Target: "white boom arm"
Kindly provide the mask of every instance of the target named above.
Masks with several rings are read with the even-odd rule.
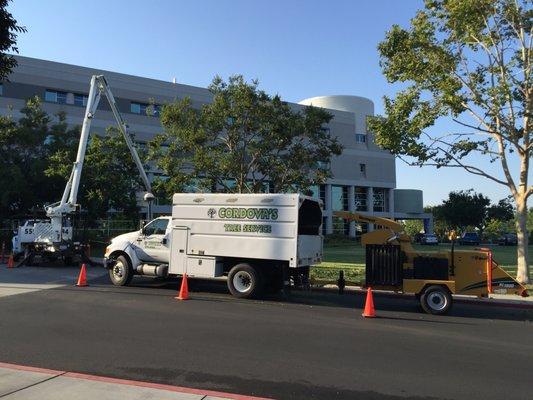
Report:
[[[91,79],[90,88],[77,154],[70,177],[67,183],[60,202],[50,205],[45,208],[47,216],[51,218],[54,225],[54,219],[61,218],[66,214],[73,213],[76,209],[77,197],[80,181],[90,130],[91,123],[102,95],[103,93],[107,98],[117,123],[118,127],[124,138],[140,174],[146,190],[144,197],[148,202],[148,218],[151,219],[151,202],[154,198],[151,192],[151,185],[145,172],[144,168],[131,139],[128,132],[128,127],[121,115],[116,105],[114,97],[104,76],[102,75],[93,75]],[[62,224],[60,219],[57,223]]]

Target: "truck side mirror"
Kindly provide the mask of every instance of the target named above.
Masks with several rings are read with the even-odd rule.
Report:
[[[145,220],[141,220],[139,223],[139,231],[140,229],[142,233],[143,232],[147,222]]]

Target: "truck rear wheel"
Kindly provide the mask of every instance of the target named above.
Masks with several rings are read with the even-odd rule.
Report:
[[[109,276],[113,284],[117,286],[128,286],[132,279],[134,274],[133,269],[128,260],[125,256],[121,255],[117,257],[115,264],[109,270]]]
[[[240,298],[249,298],[258,296],[261,292],[262,288],[262,278],[260,270],[246,263],[242,263],[234,266],[229,273],[227,283],[230,293],[234,296]]]
[[[449,310],[452,304],[452,297],[449,291],[445,287],[438,285],[433,285],[426,288],[420,297],[420,302],[422,307],[425,312],[430,314],[439,315],[446,314]]]

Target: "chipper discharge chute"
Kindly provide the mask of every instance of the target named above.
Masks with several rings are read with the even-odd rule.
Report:
[[[527,289],[501,268],[493,258],[491,249],[460,250],[416,251],[411,244],[411,238],[403,232],[403,226],[398,222],[388,219],[347,212],[336,212],[334,216],[353,221],[378,225],[374,231],[362,235],[361,243],[365,248],[366,261],[365,284],[374,288],[413,294],[418,298],[424,311],[433,314],[444,314],[452,307],[452,294],[471,295],[485,298],[491,293],[520,295],[524,297],[528,296]]]

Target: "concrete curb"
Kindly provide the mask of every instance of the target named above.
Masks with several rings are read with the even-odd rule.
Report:
[[[0,368],[22,371],[40,373],[50,375],[53,377],[61,376],[63,377],[91,381],[102,382],[111,384],[153,389],[177,393],[196,395],[207,397],[214,397],[222,399],[241,400],[273,400],[268,398],[259,397],[222,392],[210,390],[206,390],[177,386],[139,381],[108,377],[72,372],[55,370],[15,364],[0,362]]]

